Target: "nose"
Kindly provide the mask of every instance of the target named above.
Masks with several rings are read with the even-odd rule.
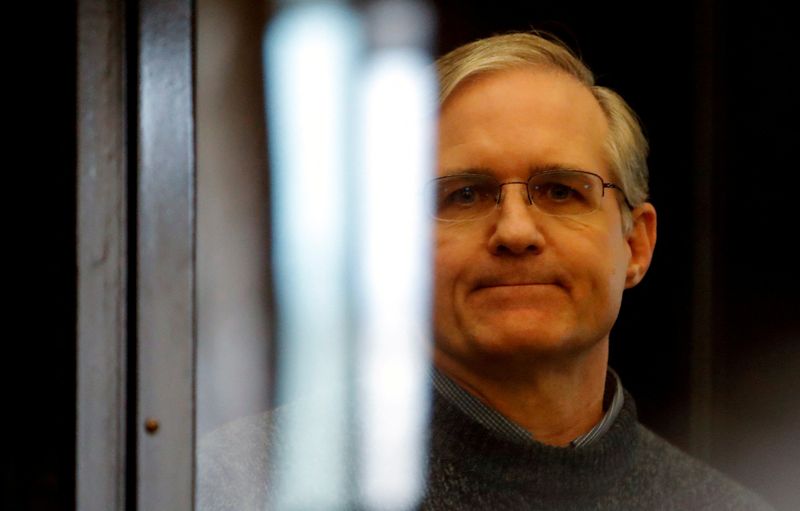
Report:
[[[521,255],[529,253],[537,253],[542,250],[545,240],[540,229],[539,220],[540,213],[531,203],[526,182],[509,182],[502,185],[504,187],[508,185],[523,185],[510,188],[501,188],[501,194],[494,229],[489,239],[489,251],[495,255]]]

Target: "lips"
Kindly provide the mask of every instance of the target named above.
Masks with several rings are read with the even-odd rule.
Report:
[[[507,279],[485,278],[464,297],[469,306],[478,308],[486,313],[513,312],[517,314],[533,310],[542,311],[562,303],[565,293],[564,288],[550,279]]]
[[[545,282],[515,282],[513,283],[507,283],[495,284],[483,286],[479,286],[475,288],[476,290],[485,289],[497,288],[510,287],[531,287],[552,286],[556,284]]]
[[[537,286],[555,286],[564,287],[563,283],[563,279],[556,275],[528,275],[515,273],[510,275],[498,274],[491,274],[478,278],[473,289],[478,290],[489,288],[512,287]]]

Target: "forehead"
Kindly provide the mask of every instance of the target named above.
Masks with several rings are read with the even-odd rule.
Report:
[[[602,109],[590,90],[576,79],[560,71],[546,69],[526,68],[486,73],[459,85],[442,106],[439,127],[439,174],[478,168],[488,169],[499,174],[511,174],[522,178],[525,169],[547,166],[567,167],[594,171],[608,178],[605,148],[605,142],[608,132],[608,123]]]

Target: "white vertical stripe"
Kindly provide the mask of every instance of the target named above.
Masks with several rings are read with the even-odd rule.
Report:
[[[353,335],[347,322],[350,298],[347,283],[347,204],[352,163],[348,159],[353,72],[360,45],[360,23],[348,7],[334,4],[310,4],[287,8],[278,15],[266,35],[267,91],[272,174],[274,276],[278,311],[278,391],[281,401],[303,398],[300,405],[287,407],[287,424],[276,469],[277,509],[332,509],[346,507],[349,396],[347,381],[351,366],[348,345]]]
[[[393,46],[373,52],[364,74],[360,123],[361,132],[360,203],[363,209],[359,218],[360,256],[360,350],[359,421],[363,436],[359,451],[361,496],[366,509],[410,509],[421,498],[423,490],[429,401],[428,393],[431,240],[430,202],[425,195],[425,184],[433,175],[435,80],[429,56],[419,48]]]

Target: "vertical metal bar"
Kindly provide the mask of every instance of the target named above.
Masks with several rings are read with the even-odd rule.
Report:
[[[127,219],[126,187],[127,183],[125,121],[125,2],[107,2],[103,0],[79,0],[78,5],[78,78],[77,97],[78,119],[78,206],[77,239],[78,281],[77,428],[76,463],[77,467],[76,508],[83,511],[120,511],[124,509],[126,472],[126,339]]]
[[[195,285],[195,198],[193,24],[193,2],[189,0],[141,0],[139,8],[138,171],[138,255],[137,278],[138,295],[137,326],[138,337],[137,500],[139,509],[191,510],[193,505],[194,431]]]

